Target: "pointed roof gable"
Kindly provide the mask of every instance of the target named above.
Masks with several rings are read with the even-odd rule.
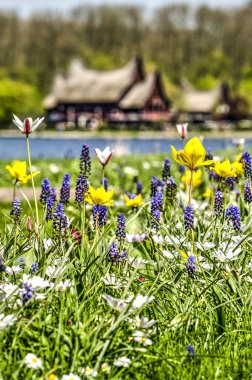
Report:
[[[76,59],[71,62],[66,76],[63,80],[60,86],[60,91],[56,90],[59,88],[55,85],[56,77],[50,94],[45,98],[43,103],[46,108],[53,108],[58,103],[111,103],[117,103],[134,84],[143,79],[144,73],[141,59],[135,58],[123,67],[118,69],[107,71],[100,71],[89,69],[82,64],[80,60]]]

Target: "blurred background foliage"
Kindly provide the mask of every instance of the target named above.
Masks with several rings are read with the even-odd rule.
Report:
[[[0,119],[8,122],[12,112],[17,113],[21,116],[28,113],[34,115],[41,111],[40,106],[42,97],[50,90],[54,74],[58,71],[64,72],[73,57],[80,57],[86,65],[96,69],[111,69],[123,65],[138,53],[143,57],[147,70],[157,68],[162,72],[168,94],[176,100],[182,78],[186,78],[199,89],[209,89],[225,79],[229,82],[233,91],[238,92],[248,98],[252,110],[252,1],[246,5],[233,9],[215,9],[204,6],[194,9],[186,5],[175,5],[158,8],[150,14],[135,6],[120,6],[78,7],[66,15],[51,13],[42,13],[23,18],[11,13],[0,13]],[[22,98],[22,105],[20,109],[20,98]]]

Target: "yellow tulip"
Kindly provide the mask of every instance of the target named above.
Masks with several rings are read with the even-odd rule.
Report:
[[[14,161],[12,164],[12,166],[8,165],[5,167],[15,179],[23,184],[25,184],[33,177],[34,177],[41,172],[38,171],[34,172],[31,174],[27,175],[26,172],[26,162],[24,161]]]
[[[215,162],[213,167],[211,167],[211,171],[212,170],[220,177],[225,178],[232,177],[236,176],[236,173],[231,164],[229,160],[227,160],[223,162],[222,163],[218,161],[219,162]]]
[[[208,198],[210,198],[212,194],[212,192],[210,188],[206,188],[204,194],[203,192],[203,197]]]
[[[143,195],[139,194],[133,199],[131,199],[125,194],[124,193],[125,203],[127,207],[132,207],[134,208],[140,206],[144,204],[143,201],[142,196]]]
[[[181,164],[187,167],[191,170],[193,170],[200,166],[209,165],[210,165],[215,161],[211,160],[204,161],[206,153],[206,151],[198,137],[194,137],[188,141],[183,150],[184,151],[178,151],[173,147],[175,146],[171,146],[173,158],[180,164]]]
[[[201,185],[202,181],[202,172],[203,171],[199,170],[195,172],[193,172],[192,185],[193,187],[197,187]],[[191,172],[190,170],[186,170],[185,174],[181,179],[184,184],[189,185],[190,183],[191,176]]]
[[[231,167],[232,167],[234,171],[237,176],[242,176],[244,172],[243,165],[241,162],[234,161],[236,162],[231,163]]]
[[[110,191],[106,191],[102,186],[95,190],[90,184],[89,187],[89,188],[86,194],[85,193],[85,198],[86,202],[92,205],[97,205],[112,206],[114,202],[112,199],[114,194],[114,189]]]

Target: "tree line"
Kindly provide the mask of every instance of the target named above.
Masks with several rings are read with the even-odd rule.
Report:
[[[28,93],[37,102],[49,91],[55,71],[65,70],[73,57],[80,57],[88,66],[98,69],[110,69],[124,64],[138,53],[143,57],[148,69],[157,68],[163,73],[168,88],[176,94],[176,89],[183,77],[199,88],[209,88],[222,80],[227,80],[235,91],[240,91],[248,97],[252,90],[252,1],[247,4],[234,9],[213,9],[203,5],[195,10],[186,5],[174,5],[155,9],[151,14],[136,6],[108,6],[92,7],[84,6],[74,9],[66,15],[56,14],[46,12],[33,15],[25,20],[12,13],[0,13],[0,82],[4,81],[5,90],[0,90],[0,102],[16,82],[21,87],[20,92]],[[0,118],[4,116],[0,106]],[[29,92],[27,86],[31,87]]]

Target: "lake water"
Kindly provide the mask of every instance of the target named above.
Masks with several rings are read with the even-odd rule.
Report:
[[[156,139],[126,138],[127,139],[117,138],[84,138],[86,139],[50,138],[33,137],[30,139],[31,151],[32,157],[41,158],[45,157],[50,158],[75,157],[79,157],[82,145],[84,144],[88,144],[92,155],[94,146],[102,150],[107,146],[115,150],[116,155],[123,155],[140,154],[164,152],[170,153],[170,145],[174,145],[178,149],[182,148],[181,140],[172,138]],[[0,138],[0,159],[21,159],[26,157],[26,145],[25,138],[21,137],[19,138],[10,137],[6,138]],[[232,143],[231,139],[217,139],[205,138],[204,145],[207,150],[220,150],[234,147]],[[252,148],[252,139],[247,139],[245,147],[248,148]]]

